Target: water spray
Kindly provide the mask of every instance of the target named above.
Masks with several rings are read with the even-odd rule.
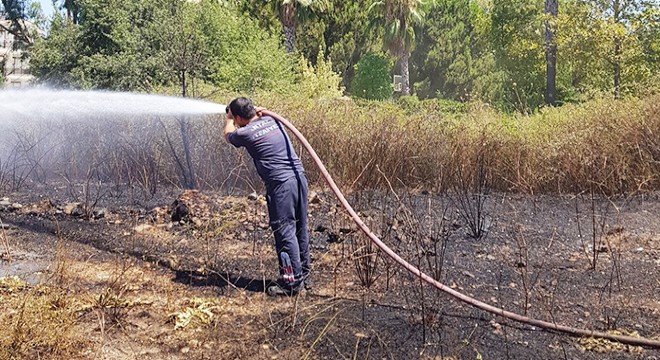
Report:
[[[527,317],[488,304],[454,290],[436,280],[402,258],[391,249],[377,237],[361,219],[345,198],[316,153],[304,136],[288,121],[274,112],[263,110],[263,115],[272,117],[281,123],[295,135],[309,153],[332,190],[358,227],[367,235],[370,240],[398,264],[414,275],[441,291],[469,305],[499,316],[522,323],[550,330],[577,336],[600,338],[631,345],[655,348],[660,348],[660,340],[613,334],[592,330],[576,328]]]
[[[0,124],[9,121],[15,122],[19,118],[52,120],[59,119],[81,119],[125,116],[170,116],[216,114],[225,113],[225,106],[216,103],[189,98],[149,94],[140,94],[123,92],[58,90],[44,88],[30,88],[26,89],[16,89],[0,90]]]

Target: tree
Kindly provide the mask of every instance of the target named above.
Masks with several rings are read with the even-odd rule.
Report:
[[[383,37],[383,42],[384,46],[397,60],[402,81],[402,87],[401,94],[405,96],[410,94],[409,60],[411,52],[414,48],[416,43],[416,37],[414,25],[422,22],[422,16],[421,7],[423,4],[421,0],[379,0],[372,3],[369,10],[373,11],[374,19],[373,24],[378,26],[384,30]]]
[[[34,38],[26,22],[28,18],[29,4],[24,0],[1,0],[0,5],[0,19],[4,19],[8,20],[8,26],[0,21],[0,29],[12,34],[17,41],[15,42],[29,45],[33,44]]]
[[[79,20],[80,11],[81,11],[79,0],[61,0],[61,4],[59,6],[59,10],[65,10],[67,18],[73,22],[74,24],[78,24]]]
[[[369,7],[373,0],[356,0],[352,1],[334,0],[332,5],[333,11],[321,13],[320,19],[325,25],[324,37],[325,43],[325,54],[332,60],[333,70],[342,75],[342,84],[349,89],[354,73],[354,66],[377,42],[373,34],[368,31]]]
[[[560,59],[570,67],[572,72],[573,86],[585,92],[610,92],[616,99],[625,94],[633,94],[646,91],[649,79],[652,78],[657,65],[653,57],[653,46],[647,46],[654,42],[654,29],[658,18],[651,15],[658,12],[658,1],[636,0],[565,0],[564,9],[558,17],[557,43]]]
[[[545,40],[546,62],[546,81],[545,104],[554,106],[556,103],[556,72],[557,58],[556,54],[557,50],[557,46],[554,40],[554,36],[556,31],[556,26],[555,22],[558,14],[558,0],[545,0],[545,11],[546,15],[545,24]]]
[[[606,21],[605,30],[611,38],[612,44],[612,48],[608,57],[612,67],[613,73],[614,98],[619,98],[621,94],[621,73],[624,60],[624,46],[628,39],[635,31],[635,21],[638,15],[643,11],[643,7],[647,2],[643,0],[601,0],[589,2],[593,7],[596,16]]]
[[[84,45],[81,40],[81,33],[79,28],[56,12],[50,26],[50,30],[46,39],[39,39],[30,50],[30,66],[32,74],[36,77],[39,82],[45,83],[52,87],[75,87],[77,82],[73,74],[78,72],[77,68],[82,57],[83,49]]]
[[[199,24],[208,42],[209,56],[209,65],[204,77],[218,86],[225,89],[238,92],[254,92],[258,90],[274,90],[279,91],[288,89],[294,82],[294,59],[282,49],[280,38],[259,27],[258,22],[250,17],[237,12],[236,8],[218,5],[215,1],[206,0],[202,2],[204,7],[202,20]]]
[[[478,70],[489,57],[490,50],[488,42],[487,14],[478,4],[470,0],[438,0],[429,8],[423,24],[421,34],[416,50],[411,59],[411,79],[415,80],[415,91],[419,98],[431,98],[438,97],[462,101],[471,100],[475,94],[475,84],[483,73],[492,73],[493,69],[484,69]]]
[[[201,77],[203,71],[208,65],[209,56],[207,42],[200,24],[203,19],[204,6],[198,4],[173,0],[169,0],[165,8],[156,10],[154,22],[151,26],[152,30],[148,35],[153,41],[154,46],[161,52],[164,57],[165,62],[172,72],[180,87],[180,95],[186,98],[189,94],[189,82],[196,77]],[[176,26],[172,26],[172,20],[176,21]]]
[[[341,80],[341,76],[333,71],[331,61],[327,61],[323,58],[323,54],[319,51],[316,61],[316,67],[310,65],[302,55],[299,60],[297,71],[297,80],[293,90],[296,95],[314,99],[326,97],[335,98],[342,95],[344,89],[340,86]]]
[[[164,8],[157,9],[154,17],[153,30],[150,34],[157,44],[156,48],[161,51],[167,65],[176,78],[180,89],[180,95],[188,98],[190,83],[193,79],[202,77],[203,70],[207,67],[209,58],[207,42],[200,25],[202,21],[206,3],[200,4],[175,0],[169,0]],[[172,152],[181,176],[182,186],[187,189],[194,189],[198,187],[198,183],[192,155],[192,144],[191,125],[189,119],[185,116],[178,116],[177,120],[181,137],[185,163],[176,155],[176,151]],[[174,19],[177,25],[172,26]]]
[[[643,58],[643,64],[647,71],[644,77],[640,79],[641,85],[646,89],[658,91],[660,86],[660,6],[656,5],[648,4],[643,12],[639,15],[636,35],[640,44]]]
[[[491,13],[491,27],[490,31],[492,46],[495,55],[496,67],[502,71],[502,91],[503,97],[500,106],[506,109],[512,108],[523,113],[528,113],[543,103],[543,96],[545,84],[544,56],[542,28],[543,0],[500,0],[494,1]]]
[[[264,9],[268,6],[272,12],[279,20],[282,27],[285,48],[287,52],[292,53],[296,47],[296,32],[298,22],[303,22],[310,19],[314,14],[323,12],[331,8],[331,0],[250,0],[244,1],[243,7],[255,17],[266,27],[270,28],[269,17],[264,13]]]

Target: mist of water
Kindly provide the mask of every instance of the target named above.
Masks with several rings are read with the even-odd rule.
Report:
[[[20,120],[43,119],[51,120],[62,119],[78,119],[90,117],[96,118],[101,117],[108,118],[120,116],[145,116],[150,115],[163,116],[188,115],[225,114],[225,105],[204,101],[178,97],[146,94],[119,92],[55,90],[42,88],[28,88],[30,89],[0,90],[0,123],[16,122]]]

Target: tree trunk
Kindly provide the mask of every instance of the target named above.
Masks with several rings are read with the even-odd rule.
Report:
[[[402,80],[402,84],[401,95],[404,96],[410,95],[411,92],[410,89],[409,64],[410,54],[409,52],[404,50],[401,56],[400,61],[400,68]]]
[[[190,137],[189,122],[185,116],[180,118],[178,122],[179,122],[182,139],[184,154],[186,162],[185,167],[182,168],[183,182],[182,186],[186,189],[196,189],[197,187],[196,175],[194,170],[191,152]]]
[[[546,18],[545,27],[546,62],[546,82],[545,101],[546,105],[556,106],[556,77],[557,47],[554,41],[555,27],[553,22],[558,13],[558,0],[545,0],[545,11],[547,16],[552,17],[547,19]]]
[[[78,24],[78,17],[79,11],[78,4],[76,0],[66,0],[63,5],[63,6],[66,10],[67,18],[73,22],[73,24]]]
[[[619,100],[620,96],[620,83],[621,65],[620,60],[621,62],[621,42],[618,37],[614,39],[614,53],[613,72],[614,98]]]
[[[296,14],[296,1],[292,1],[282,6],[281,11],[281,20],[283,27],[285,46],[286,51],[290,53],[294,52],[295,48]]]
[[[295,48],[295,28],[293,27],[284,27],[284,32],[285,50],[289,53],[290,53],[294,52]]]
[[[179,70],[179,77],[181,89],[181,93],[182,97],[187,97],[187,86],[186,71],[184,70]]]
[[[182,173],[182,186],[186,189],[193,189],[197,188],[197,182],[192,160],[190,141],[190,133],[188,120],[184,115],[178,120],[180,127],[180,131],[182,139],[183,148],[185,159],[185,165],[180,163],[180,169]],[[187,92],[188,85],[187,81],[186,70],[180,70],[180,75],[181,93],[183,97],[187,97],[188,91]]]
[[[622,54],[621,45],[621,40],[618,35],[615,35],[613,39],[614,47],[614,54],[612,63],[613,67],[613,76],[614,96],[615,100],[620,98],[620,84],[621,62],[621,52]],[[612,2],[613,10],[613,19],[616,24],[620,24],[622,21],[623,6],[624,8],[626,4],[622,4],[620,0],[616,0]]]

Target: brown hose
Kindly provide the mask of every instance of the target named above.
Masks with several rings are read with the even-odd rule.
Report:
[[[520,315],[485,303],[456,291],[432,278],[402,258],[379,239],[360,218],[343,195],[314,150],[304,136],[288,121],[277,114],[263,109],[263,115],[270,116],[285,125],[299,140],[310,154],[316,164],[336,196],[358,226],[371,240],[375,244],[392,259],[411,273],[419,277],[427,283],[465,303],[494,314],[519,322],[543,328],[566,333],[576,336],[602,338],[626,344],[656,348],[660,348],[660,340],[612,334],[593,330],[581,329],[557,324]]]

